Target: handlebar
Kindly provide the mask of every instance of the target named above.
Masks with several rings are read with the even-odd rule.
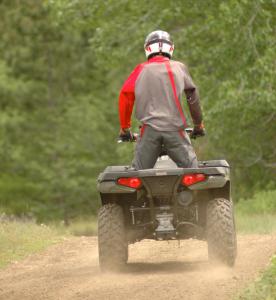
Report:
[[[136,142],[139,136],[139,134],[137,133],[133,133],[132,136],[123,137],[119,136],[117,140],[117,143],[128,142]]]
[[[188,127],[190,128],[185,128],[185,131],[189,134],[193,132],[193,128]]]
[[[128,142],[136,142],[139,136],[139,134],[137,133],[132,133],[134,134],[125,137],[121,137],[121,136],[117,139],[117,143]],[[191,134],[193,132],[193,128],[185,128],[185,131],[189,134]]]

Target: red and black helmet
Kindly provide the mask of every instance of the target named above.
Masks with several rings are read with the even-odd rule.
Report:
[[[158,30],[150,33],[146,38],[144,46],[145,52],[146,55],[148,59],[155,55],[161,54],[168,57],[169,58],[171,58],[173,53],[174,47],[174,45],[168,32],[160,30]]]

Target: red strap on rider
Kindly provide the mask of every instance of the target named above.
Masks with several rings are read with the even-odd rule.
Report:
[[[174,100],[177,108],[180,114],[180,116],[186,129],[187,125],[186,119],[184,115],[180,101],[177,95],[176,87],[172,70],[170,65],[170,61],[166,61],[165,64],[168,74],[171,84],[174,96]]]

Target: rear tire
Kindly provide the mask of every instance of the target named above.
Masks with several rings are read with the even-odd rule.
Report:
[[[102,271],[117,271],[121,270],[126,263],[128,258],[128,245],[126,239],[124,219],[124,216],[122,207],[116,204],[106,204],[100,208],[98,215],[98,239],[99,261],[100,267]]]
[[[212,199],[208,204],[206,217],[207,221],[206,227],[207,231],[208,252],[209,260],[212,262],[219,262],[229,266],[233,266],[234,265],[237,253],[237,244],[235,226],[234,218],[233,213],[233,206],[232,202],[226,199],[222,198]]]

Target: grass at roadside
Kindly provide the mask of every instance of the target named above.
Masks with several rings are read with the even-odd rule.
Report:
[[[235,213],[237,229],[238,233],[243,234],[253,234],[257,233],[262,234],[276,234],[276,191],[264,191],[254,195],[253,199],[242,200],[235,205]],[[268,269],[264,272],[262,276],[253,283],[236,298],[238,300],[276,300],[276,256],[274,256]]]
[[[76,219],[72,221],[69,225],[65,227],[64,225],[60,224],[51,224],[61,233],[65,233],[76,236],[92,236],[97,235],[97,217],[95,216],[91,216],[90,218],[86,217],[87,218]]]
[[[235,215],[238,233],[244,233],[248,234],[253,233],[265,234],[276,233],[276,191],[265,191],[256,193],[252,199],[244,200],[239,201],[235,206]]]
[[[274,256],[271,261],[271,265],[270,266],[264,273],[261,278],[258,279],[253,283],[244,291],[238,296],[237,300],[275,300],[276,298],[276,256]]]
[[[16,261],[25,257],[29,254],[37,252],[45,248],[50,245],[59,241],[62,239],[62,235],[54,228],[49,227],[44,225],[38,225],[33,222],[29,221],[22,222],[20,221],[9,221],[5,222],[0,222],[0,268],[4,266],[13,261]]]
[[[0,217],[0,268],[5,266],[11,262],[19,260],[30,254],[41,251],[50,245],[61,241],[66,236],[88,236],[95,235],[97,231],[96,217],[74,220],[69,226],[65,226],[61,223],[50,224],[49,226],[42,224],[41,225],[37,224],[33,221],[16,218],[5,218],[4,216],[3,221]]]
[[[276,233],[276,214],[263,214],[249,215],[241,213],[237,210],[235,216],[236,220],[237,232],[240,234],[267,234]]]

